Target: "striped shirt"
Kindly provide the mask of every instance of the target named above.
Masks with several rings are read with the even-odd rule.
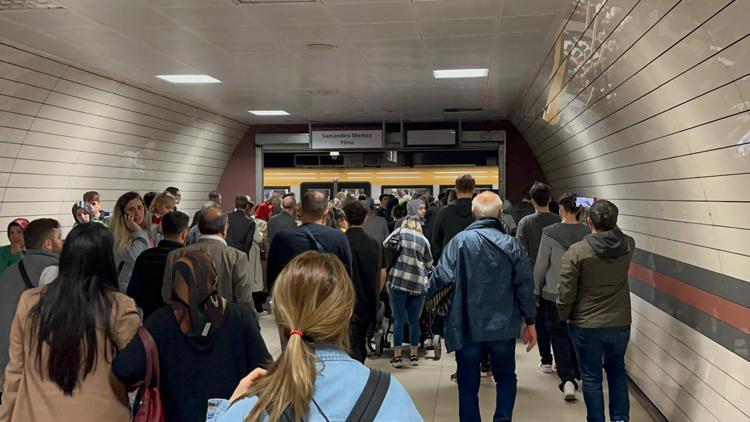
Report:
[[[432,266],[433,259],[431,253],[429,241],[420,233],[411,229],[399,228],[392,233],[384,242],[384,247],[393,249],[399,246],[398,257],[388,275],[388,283],[391,288],[415,295],[424,294]]]

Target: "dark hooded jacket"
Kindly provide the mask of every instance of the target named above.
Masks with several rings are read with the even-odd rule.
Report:
[[[561,320],[580,327],[589,328],[618,327],[631,325],[631,311],[628,278],[628,273],[635,247],[635,240],[616,229],[607,231],[589,235],[583,240],[572,245],[561,259],[559,294],[557,305]]]
[[[459,198],[449,205],[440,209],[434,223],[431,242],[432,252],[434,259],[438,260],[447,244],[460,232],[469,226],[474,221],[472,216],[471,205],[472,200],[468,198]]]
[[[582,224],[572,224],[556,223],[543,229],[542,236],[534,268],[535,296],[540,297],[552,302],[556,301],[559,295],[558,286],[560,279],[560,268],[562,255],[568,250],[571,245],[582,240],[591,233],[590,229]]]
[[[211,335],[212,341],[209,347],[182,332],[169,305],[160,308],[145,321],[144,326],[153,337],[157,346],[160,363],[160,388],[166,422],[190,422],[205,421],[208,398],[229,398],[240,380],[257,367],[266,367],[272,360],[257,326],[252,306],[228,303],[221,323]],[[144,379],[146,368],[145,348],[138,335],[113,359],[112,371],[119,380],[127,385],[132,385]]]
[[[476,221],[454,238],[443,251],[443,257],[435,269],[428,284],[428,297],[449,284],[454,284],[452,300],[445,324],[444,335],[448,352],[460,350],[465,343],[498,341],[516,338],[521,329],[522,318],[529,324],[534,324],[536,312],[530,266],[524,249],[519,240],[505,233],[501,222],[493,217]]]

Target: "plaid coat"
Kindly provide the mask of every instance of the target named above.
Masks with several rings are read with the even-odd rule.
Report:
[[[384,247],[398,250],[398,256],[388,275],[388,284],[391,288],[416,295],[424,294],[432,267],[433,260],[429,242],[422,233],[410,229],[398,228],[383,243]]]

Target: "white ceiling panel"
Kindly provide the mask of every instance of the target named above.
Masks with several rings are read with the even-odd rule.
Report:
[[[418,0],[413,2],[416,13],[419,20],[440,20],[470,18],[495,17],[498,13],[500,0]]]
[[[424,37],[425,45],[427,49],[461,49],[484,48],[489,48],[493,43],[493,39],[492,35],[468,35],[466,36],[444,37]]]
[[[254,4],[237,6],[239,10],[249,16],[256,22],[264,25],[285,24],[302,24],[325,23],[335,23],[329,11],[324,8],[322,4],[318,3],[298,3],[296,4]]]
[[[405,22],[413,21],[412,10],[410,3],[404,0],[395,2],[387,2],[370,3],[366,2],[348,3],[332,4],[329,7],[335,17],[343,24],[366,23]]]
[[[545,15],[513,16],[501,17],[499,24],[499,32],[517,32],[534,31],[547,33],[551,28],[556,16],[555,14],[543,14]]]
[[[30,10],[15,10],[3,11],[2,17],[10,21],[20,24],[32,27],[77,27],[94,26],[94,23],[75,14],[68,10],[62,9],[32,9]]]
[[[419,22],[420,31],[422,35],[427,37],[436,36],[474,35],[479,34],[492,34],[495,30],[497,23],[497,19],[493,18],[480,18],[476,19],[445,20],[425,21]]]
[[[168,7],[157,8],[161,13],[165,15],[172,21],[181,25],[205,25],[222,26],[245,25],[253,23],[251,19],[242,13],[238,13],[237,8],[228,3],[226,7],[209,6],[190,6]]]
[[[233,0],[59,0],[66,10],[0,12],[0,36],[119,79],[125,79],[158,92],[198,104],[223,115],[251,123],[357,120],[373,120],[381,117],[444,120],[443,107],[482,107],[485,111],[470,118],[504,115],[517,101],[519,91],[538,68],[546,52],[541,41],[555,32],[564,17],[566,0],[324,0],[309,3],[237,5]],[[456,80],[434,80],[431,71],[437,68],[474,68],[489,67],[488,78]],[[156,79],[155,74],[206,73],[223,81],[213,85],[175,85]],[[287,109],[293,116],[255,118],[246,112],[250,109]],[[313,43],[333,44],[334,48],[310,48]]]
[[[75,13],[106,27],[133,28],[144,26],[167,25],[174,24],[166,17],[157,13],[154,9],[147,7],[134,7],[122,6],[127,3],[120,2],[121,6],[111,7],[93,7],[77,9]]]
[[[535,15],[542,14],[553,14],[558,12],[561,8],[561,7],[567,9],[571,3],[567,0],[504,0],[501,16]]]
[[[408,23],[383,23],[381,24],[367,24],[343,25],[343,26],[351,40],[356,41],[378,40],[401,39],[412,39],[419,38],[419,33],[415,25]]]
[[[331,24],[314,24],[312,25],[279,25],[269,26],[267,30],[270,33],[277,39],[295,41],[311,41],[324,42],[328,41],[336,43],[347,39],[347,35],[339,26]]]
[[[232,41],[239,40],[269,41],[274,37],[269,30],[262,26],[258,25],[215,25],[211,26],[197,25],[191,25],[188,29],[210,42]]]

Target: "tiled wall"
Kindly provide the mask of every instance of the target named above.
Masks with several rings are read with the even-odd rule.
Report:
[[[628,364],[630,375],[671,421],[750,421],[750,227],[750,28],[746,21],[750,0],[598,0],[571,1],[571,14],[535,80],[525,90],[513,120],[524,135],[556,192],[570,191],[612,199],[621,209],[620,227],[636,239],[639,252],[631,273],[634,321]]]
[[[96,190],[103,196],[104,209],[111,210],[118,196],[129,189],[141,192],[158,191],[173,185],[181,189],[182,201],[178,208],[192,214],[207,197],[207,192],[216,188],[232,151],[247,129],[246,125],[180,102],[52,60],[0,40],[0,231],[0,244],[8,244],[4,231],[11,219],[22,216],[29,218],[50,217],[58,219],[67,230],[73,223],[71,207],[87,190]]]

